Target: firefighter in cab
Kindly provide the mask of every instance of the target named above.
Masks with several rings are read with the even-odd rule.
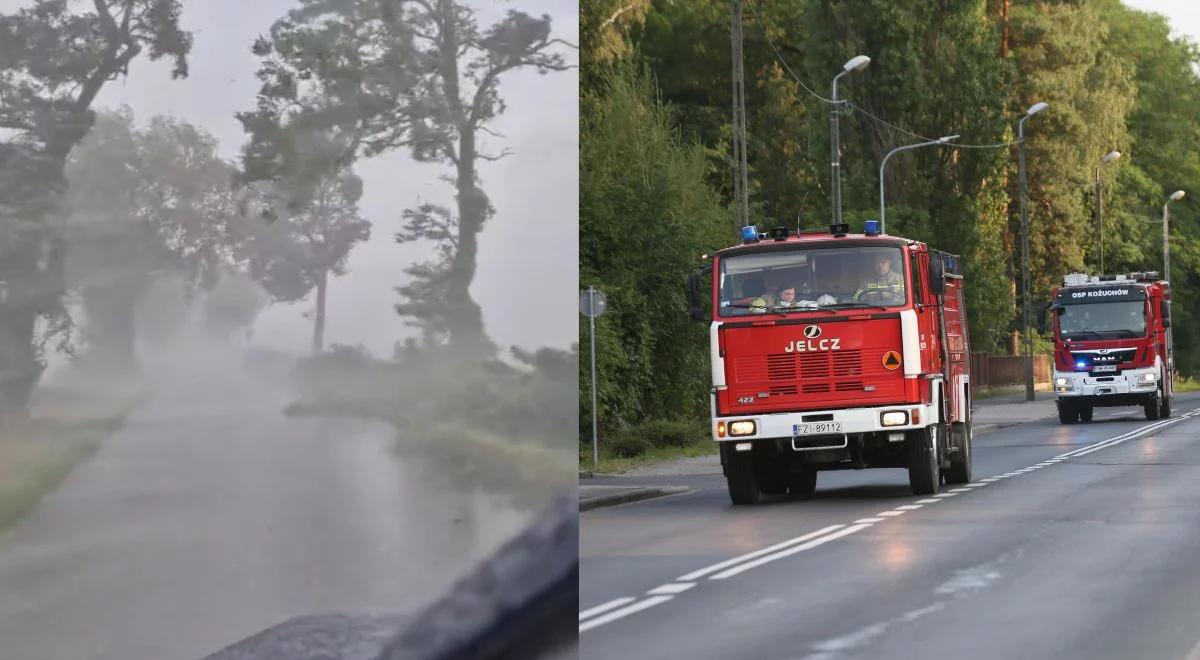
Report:
[[[873,303],[891,303],[903,299],[904,289],[902,277],[894,266],[891,258],[885,255],[880,255],[877,259],[873,260],[874,272],[869,275],[865,284],[855,292],[854,299]]]

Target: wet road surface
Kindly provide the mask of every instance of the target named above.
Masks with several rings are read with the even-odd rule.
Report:
[[[1040,420],[1000,429],[976,438],[974,482],[964,488],[943,487],[939,497],[913,497],[903,470],[820,473],[817,496],[807,501],[781,499],[755,507],[731,507],[721,475],[671,477],[669,483],[691,485],[697,492],[584,513],[581,518],[581,658],[809,658],[813,659],[947,657],[1183,658],[1200,649],[1200,574],[1196,560],[1200,537],[1200,395],[1178,396],[1173,419],[1147,423],[1139,408],[1099,409],[1093,424],[1062,426],[1055,420]]]
[[[79,660],[196,659],[293,616],[331,612],[411,613],[448,590],[453,581],[521,528],[529,516],[507,508],[495,498],[446,483],[424,465],[411,464],[395,455],[395,431],[385,424],[352,420],[291,419],[280,414],[288,396],[237,372],[238,364],[214,361],[160,374],[144,405],[25,519],[0,539],[0,657],[4,660]]]

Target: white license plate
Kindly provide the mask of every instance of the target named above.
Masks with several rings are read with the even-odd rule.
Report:
[[[841,433],[843,425],[839,422],[816,422],[812,423],[795,424],[793,427],[793,436],[832,434]]]
[[[1093,367],[1093,371],[1097,373],[1114,373],[1118,370],[1116,365],[1098,365]]]

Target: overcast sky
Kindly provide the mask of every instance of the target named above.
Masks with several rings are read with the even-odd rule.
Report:
[[[501,345],[568,347],[577,337],[578,237],[578,78],[575,70],[542,76],[532,71],[511,72],[502,78],[500,89],[508,111],[490,126],[505,138],[488,138],[489,152],[508,147],[515,155],[496,163],[481,163],[479,175],[497,213],[481,237],[478,273],[471,293],[481,303],[489,334]],[[140,122],[156,114],[170,114],[204,128],[220,139],[224,157],[235,158],[245,137],[233,113],[252,108],[259,84],[254,75],[257,63],[248,46],[297,3],[293,0],[184,0],[183,23],[195,36],[187,80],[171,81],[168,62],[152,64],[140,58],[126,78],[108,84],[98,99],[97,107],[131,106]],[[410,333],[392,307],[398,300],[393,288],[404,281],[403,268],[423,258],[428,246],[395,244],[393,237],[401,222],[400,211],[424,201],[453,202],[452,187],[438,177],[451,172],[445,166],[413,163],[402,150],[358,164],[357,170],[366,183],[361,212],[374,223],[372,240],[356,248],[349,261],[350,274],[330,283],[326,343],[363,343],[380,356],[389,356],[394,342]],[[285,349],[305,350],[311,338],[311,300],[269,310],[255,327],[255,340]],[[577,0],[473,0],[484,28],[509,9],[551,15],[555,35],[577,44],[578,14]],[[8,9],[27,1],[0,0]]]

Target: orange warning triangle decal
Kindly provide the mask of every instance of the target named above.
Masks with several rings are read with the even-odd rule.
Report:
[[[887,351],[883,357],[883,366],[889,370],[896,370],[901,364],[900,354],[895,351]]]

